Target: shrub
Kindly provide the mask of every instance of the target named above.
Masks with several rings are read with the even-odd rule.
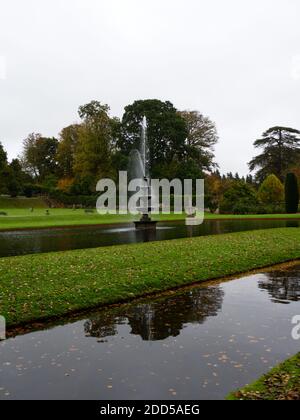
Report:
[[[58,181],[57,189],[65,193],[69,193],[74,183],[74,179],[70,178],[63,178]]]
[[[285,213],[285,208],[284,203],[280,204],[280,203],[276,204],[258,204],[256,214],[281,214]]]
[[[248,214],[255,213],[257,208],[257,200],[255,190],[249,185],[243,182],[237,182],[232,185],[224,194],[223,198],[220,205],[220,213]]]
[[[261,185],[258,192],[258,198],[261,203],[267,205],[280,203],[284,201],[284,187],[280,180],[274,175],[269,175]]]
[[[24,185],[23,190],[24,194],[27,198],[31,198],[31,197],[49,193],[49,188],[46,187],[38,184],[31,184],[29,183]]]
[[[21,191],[21,187],[20,184],[16,178],[12,177],[7,183],[7,190],[9,194],[12,198],[16,198]]]

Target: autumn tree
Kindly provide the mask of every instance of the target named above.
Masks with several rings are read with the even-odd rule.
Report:
[[[59,173],[62,178],[70,179],[74,177],[74,158],[77,146],[78,146],[80,125],[78,124],[74,124],[64,128],[61,132],[59,136],[59,142],[57,152],[57,158]]]
[[[91,186],[92,190],[99,179],[112,176],[113,171],[111,161],[111,153],[113,140],[112,137],[112,123],[109,114],[109,109],[108,105],[104,105],[97,101],[93,101],[79,108],[79,115],[82,121],[78,129],[78,142],[74,154],[74,160],[73,171],[81,180],[85,179]]]
[[[210,209],[211,212],[215,212],[218,209],[224,193],[224,186],[225,182],[217,172],[206,177],[205,182],[205,206]]]
[[[261,181],[269,175],[274,173],[282,182],[286,173],[299,159],[300,155],[300,131],[292,128],[282,127],[277,126],[269,129],[264,133],[262,138],[255,141],[254,146],[257,148],[263,149],[263,152],[250,161],[249,166],[251,171],[258,169],[257,178]]]

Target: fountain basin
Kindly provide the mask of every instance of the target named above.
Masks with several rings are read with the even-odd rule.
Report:
[[[143,213],[141,218],[139,221],[135,222],[135,226],[137,230],[156,230],[157,223],[158,223],[157,221],[153,221],[150,216],[150,213]],[[150,212],[150,209],[149,210]]]
[[[137,230],[156,230],[157,224],[159,222],[155,221],[149,220],[148,221],[140,219],[142,220],[135,222],[134,222]]]

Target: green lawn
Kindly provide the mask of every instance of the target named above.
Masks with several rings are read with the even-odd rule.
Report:
[[[47,204],[43,198],[26,198],[24,197],[12,198],[4,196],[0,196],[0,211],[4,209],[28,209],[33,207],[36,208],[47,208]]]
[[[253,384],[231,394],[228,398],[228,400],[300,400],[300,352],[299,354],[275,368],[269,373]]]
[[[8,215],[0,217],[0,230],[10,229],[37,228],[67,226],[72,226],[102,224],[129,223],[138,218],[130,215],[101,215],[97,214],[96,209],[94,214],[86,214],[84,210],[79,209],[75,210],[69,209],[49,209],[49,215],[45,213],[47,209],[42,207],[37,207],[29,205],[25,208],[12,208],[0,207],[0,212],[3,211]],[[255,218],[266,219],[275,218],[284,219],[286,218],[291,219],[300,218],[300,214],[294,215],[248,215],[244,216],[234,215],[215,215],[207,213],[205,215],[206,220],[229,219],[248,219]],[[153,216],[154,219],[161,221],[184,220],[185,215],[178,215],[173,214],[169,215],[165,215]],[[26,204],[32,203],[32,201],[25,201]],[[31,212],[31,207],[35,210]]]
[[[189,284],[236,274],[263,267],[300,258],[300,228],[283,228],[269,230],[237,233],[225,235],[183,239],[164,242],[147,243],[103,248],[4,258],[0,259],[0,314],[5,316],[9,327],[24,323],[63,315],[79,310],[92,308],[101,305],[125,301],[132,298]]]
[[[130,215],[99,215],[95,209],[93,214],[86,214],[84,210],[80,209],[75,210],[71,209],[48,209],[46,204],[43,198],[12,198],[0,196],[0,212],[6,213],[6,215],[0,215],[0,230],[35,228],[42,228],[53,227],[104,224],[131,223],[138,218]],[[275,215],[217,215],[206,213],[205,220],[242,219],[251,219],[255,218],[264,219],[276,218],[281,219],[291,219],[300,218],[300,214],[294,215],[287,215],[283,214]],[[185,220],[185,215],[179,215],[171,214],[167,215],[152,216],[155,220],[162,221]]]
[[[70,209],[49,209],[49,214],[46,214],[47,209],[38,208],[32,212],[28,209],[0,209],[0,212],[4,211],[8,216],[0,216],[0,230],[11,229],[41,228],[67,226],[78,226],[82,225],[130,223],[139,218],[130,215],[100,215],[95,211],[91,214],[86,214],[84,210],[78,209],[74,211]],[[183,220],[185,216],[172,214],[170,215],[160,215],[154,218],[159,221],[168,220]]]

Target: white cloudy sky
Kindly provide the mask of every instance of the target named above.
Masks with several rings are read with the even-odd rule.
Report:
[[[222,172],[233,171],[247,172],[247,163],[254,154],[252,143],[268,127],[279,124],[300,128],[300,0],[41,0],[0,0],[0,139],[8,151],[10,159],[20,152],[22,140],[31,132],[39,132],[47,136],[56,136],[62,127],[76,121],[78,106],[94,99],[110,104],[112,115],[122,116],[123,107],[137,99],[156,98],[172,101],[178,109],[196,109],[211,117],[217,123],[220,139],[216,153]]]

